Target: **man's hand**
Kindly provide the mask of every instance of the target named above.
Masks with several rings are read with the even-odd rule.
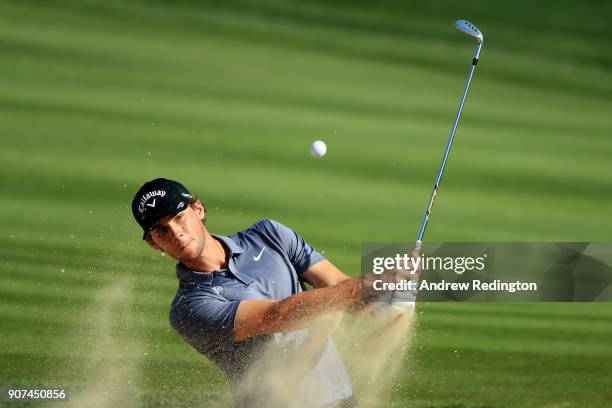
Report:
[[[386,297],[375,303],[373,311],[377,315],[387,313],[389,308],[397,309],[401,309],[413,307],[416,301],[419,278],[422,267],[422,259],[416,251],[409,254],[410,261],[406,269],[385,271],[384,274],[389,274],[395,282],[410,282],[411,289],[399,289],[391,292],[390,297]]]

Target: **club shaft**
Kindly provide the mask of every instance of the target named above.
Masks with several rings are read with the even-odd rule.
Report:
[[[474,72],[482,44],[479,42],[475,54],[465,86],[452,128],[443,156],[440,167],[437,174],[435,183],[425,212],[423,217],[416,244],[415,251],[419,252],[421,247],[422,239],[424,235],[436,194],[440,184],[442,176],[452,144],[467,94]]]

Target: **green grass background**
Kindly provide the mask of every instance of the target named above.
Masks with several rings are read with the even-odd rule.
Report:
[[[414,240],[469,68],[474,43],[451,27],[454,20],[467,17],[482,29],[486,39],[426,238],[436,241],[612,241],[612,24],[612,5],[601,1],[426,2],[307,1],[5,1],[0,1],[0,209],[0,315],[0,385],[65,385],[75,390],[109,389],[111,406],[225,406],[229,400],[223,376],[170,330],[166,315],[177,284],[171,261],[145,247],[129,208],[131,196],[143,181],[161,176],[182,180],[207,203],[209,229],[227,235],[262,218],[274,218],[296,229],[343,270],[358,274],[361,242]],[[600,407],[612,405],[612,306],[601,304],[419,304],[415,338],[404,367],[385,396],[384,407]],[[328,156],[315,161],[307,151],[315,138],[328,142]]]

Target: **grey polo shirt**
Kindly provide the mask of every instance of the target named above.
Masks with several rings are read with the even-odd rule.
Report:
[[[247,299],[265,299],[282,300],[303,290],[300,275],[311,266],[324,259],[298,234],[289,228],[273,220],[262,220],[249,228],[228,237],[213,235],[230,253],[227,269],[210,272],[191,271],[179,263],[176,269],[180,284],[170,310],[170,324],[186,341],[216,364],[230,380],[236,406],[245,407],[264,406],[267,396],[261,395],[262,391],[237,395],[236,390],[238,383],[248,371],[265,347],[278,345],[280,353],[287,355],[287,366],[291,366],[291,355],[300,353],[300,346],[308,336],[308,330],[299,330],[289,333],[257,336],[237,343],[234,339],[234,321],[240,301]],[[319,407],[350,397],[352,392],[348,374],[329,336],[296,391],[296,407]]]

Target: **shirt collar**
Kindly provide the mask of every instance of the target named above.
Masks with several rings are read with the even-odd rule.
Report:
[[[188,268],[180,262],[176,264],[176,273],[178,278],[182,281],[193,282],[198,281],[207,283],[211,284],[213,277],[213,272],[200,272],[192,270]]]
[[[229,247],[230,253],[230,257],[234,255],[235,254],[240,254],[245,251],[234,241],[234,240],[227,236],[217,235],[215,234],[211,234],[214,238],[220,241],[225,244],[228,249]]]

